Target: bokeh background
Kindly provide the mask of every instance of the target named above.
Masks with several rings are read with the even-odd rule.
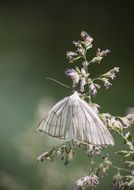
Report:
[[[94,47],[91,54],[94,54],[97,48],[109,49],[113,52],[109,56],[105,58],[102,64],[92,66],[91,71],[94,75],[105,72],[117,65],[120,67],[120,72],[112,87],[108,90],[101,89],[94,101],[102,106],[101,111],[110,113],[114,115],[125,115],[127,109],[134,106],[134,65],[133,61],[134,57],[134,22],[133,24],[134,17],[133,6],[130,1],[121,1],[121,4],[114,1],[85,1],[47,1],[35,3],[21,2],[0,3],[0,190],[46,190],[50,189],[61,190],[69,190],[73,187],[73,182],[88,173],[88,162],[83,153],[80,153],[76,160],[65,166],[62,161],[40,163],[35,160],[39,155],[53,146],[57,141],[37,132],[37,124],[41,118],[54,103],[72,92],[69,90],[51,81],[46,80],[46,77],[52,77],[65,83],[70,85],[70,82],[63,73],[68,66],[65,54],[67,50],[73,50],[72,41],[79,39],[80,32],[84,30],[88,32],[94,39]],[[104,189],[102,190],[112,189],[112,181],[111,177],[115,171],[110,171],[106,178],[102,179],[101,184],[95,189]],[[117,146],[108,148],[107,151],[111,153],[112,160],[115,165],[122,161],[112,154],[114,151],[122,146],[120,140],[115,136]]]

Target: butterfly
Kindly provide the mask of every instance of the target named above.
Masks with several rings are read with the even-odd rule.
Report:
[[[60,101],[55,104],[41,121],[38,126],[39,131],[43,132],[53,137],[56,137],[63,140],[69,140],[73,139],[79,141],[83,143],[97,145],[114,145],[114,141],[109,131],[90,104],[88,104],[85,100],[81,99],[77,91],[76,91],[70,96],[66,97]]]

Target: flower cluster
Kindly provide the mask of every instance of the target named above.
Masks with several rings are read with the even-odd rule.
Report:
[[[65,73],[72,81],[73,84],[72,85],[73,89],[76,85],[77,86],[78,83],[80,79],[80,77],[76,70],[72,69],[68,69]]]
[[[107,90],[112,84],[108,81],[111,79],[114,80],[116,77],[116,75],[119,71],[119,67],[115,67],[109,71],[94,79],[93,78],[93,82],[98,80],[99,81],[103,82],[104,85]],[[96,86],[95,82],[94,85],[95,86]],[[97,90],[97,87],[96,88]]]
[[[101,154],[101,150],[102,146],[96,145],[90,145],[92,144],[88,145],[87,153],[89,156],[94,155],[100,155]]]
[[[91,60],[87,60],[87,51],[93,46],[92,41],[93,43],[93,39],[90,35],[83,31],[82,33],[81,31],[81,36],[82,40],[80,41],[74,41],[73,44],[75,45],[76,49],[76,51],[71,51],[67,52],[67,58],[69,62],[69,63],[73,63],[80,59],[80,58],[83,59],[81,64],[81,68],[78,68],[78,66],[74,69],[69,69],[65,72],[68,77],[72,80],[72,87],[74,88],[78,87],[80,92],[83,93],[85,90],[85,86],[88,86],[89,91],[88,92],[90,96],[95,96],[100,88],[101,86],[98,84],[94,82],[97,81],[97,80],[103,82],[103,83],[107,90],[111,85],[112,85],[109,80],[111,79],[113,80],[116,76],[116,75],[119,71],[119,67],[115,67],[106,73],[103,74],[96,78],[91,78],[88,71],[88,66],[89,68],[90,63],[100,63],[103,58],[110,53],[110,50],[107,49],[102,51],[98,48],[96,52],[96,56],[92,59]]]
[[[103,82],[105,87],[106,87],[107,90],[112,84],[109,82],[110,77],[112,80],[116,78],[116,73],[120,72],[119,71],[119,67],[114,67],[113,69],[106,73],[100,76],[98,79],[99,80]]]
[[[68,51],[66,55],[68,60],[69,60],[69,63],[73,63],[75,61],[80,58],[78,54],[79,53],[71,52],[73,51]]]
[[[121,131],[125,128],[127,128],[134,124],[134,114],[128,114],[127,116],[121,117],[119,117],[115,116],[117,117],[110,115],[112,114],[107,113],[104,113],[100,114],[100,117],[101,119],[107,127],[114,131],[119,132],[117,131]]]
[[[92,48],[92,46],[93,38],[88,34],[84,31],[82,33],[81,31],[81,36],[82,40],[80,41],[74,41],[73,44],[75,45],[76,49],[75,53],[74,51],[68,51],[66,55],[69,62],[69,63],[73,63],[81,58],[85,57],[86,53],[88,49]]]
[[[92,49],[93,44],[92,46],[93,39],[87,32],[83,31],[81,32],[81,36],[84,41],[85,42],[82,42],[85,47],[86,50],[90,49],[91,47]]]
[[[100,85],[95,83],[90,79],[88,80],[89,86],[89,93],[93,96],[95,96],[97,94],[98,90],[99,88],[100,90]]]
[[[95,57],[89,62],[93,63],[97,63],[100,64],[100,63],[103,58],[104,57],[108,55],[111,51],[107,49],[102,51],[101,50],[99,47],[96,52],[96,57]]]
[[[89,176],[90,175],[80,178],[82,179],[77,180],[76,183],[77,189],[82,190],[83,190],[87,187],[96,187],[99,183],[99,179],[96,175],[92,174]]]
[[[99,164],[98,168],[96,170],[96,174],[99,178],[103,178],[107,173],[109,169],[112,164],[113,163],[109,160],[108,155],[107,153],[105,156],[104,154],[103,158],[102,156],[103,162]]]
[[[133,190],[134,188],[134,176],[132,174],[128,175],[121,175],[121,174],[118,170],[118,172],[113,178],[113,185],[114,189],[119,190]]]
[[[124,188],[125,182],[125,178],[123,175],[122,177],[119,171],[118,172],[113,178],[113,187],[118,190],[123,190]]]
[[[63,144],[53,148],[53,149],[48,152],[46,152],[41,155],[37,158],[38,161],[51,160],[51,161],[59,159],[57,158],[60,157],[62,161],[63,160],[64,160],[64,164],[67,165],[69,162],[70,161],[74,159],[75,157],[75,152],[74,147],[70,144],[72,143],[67,143],[69,144]]]

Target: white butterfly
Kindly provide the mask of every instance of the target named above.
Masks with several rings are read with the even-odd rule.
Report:
[[[48,113],[41,121],[39,124],[38,128],[40,131],[45,133],[51,136],[66,140],[70,140],[73,139],[83,142],[81,143],[86,143],[96,145],[114,145],[114,141],[110,133],[97,114],[93,109],[87,102],[80,98],[78,92],[76,91],[70,96],[66,97],[54,105]]]

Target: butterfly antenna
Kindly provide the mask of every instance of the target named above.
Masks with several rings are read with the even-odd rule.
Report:
[[[45,79],[51,80],[67,88],[72,89],[73,89],[73,88],[67,85],[66,85],[63,83],[52,78],[48,77]]]

